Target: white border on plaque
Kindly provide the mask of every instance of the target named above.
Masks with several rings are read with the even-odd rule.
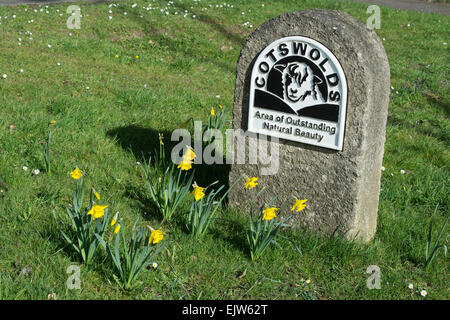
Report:
[[[347,98],[347,84],[344,72],[339,62],[329,49],[315,40],[301,36],[290,36],[275,41],[266,47],[258,56],[253,67],[251,76],[248,123],[248,131],[298,142],[336,150],[342,150],[345,127],[345,122]]]

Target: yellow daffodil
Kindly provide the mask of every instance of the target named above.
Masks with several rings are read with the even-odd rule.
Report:
[[[162,240],[163,240],[164,235],[165,233],[160,230],[161,229],[155,230],[150,227],[151,231],[151,233],[149,239],[149,244],[156,244]]]
[[[213,109],[212,107],[210,113],[212,117],[213,115],[214,117],[215,113],[214,107]]]
[[[265,211],[264,209],[263,212],[263,216],[262,220],[267,220],[267,221],[271,220],[276,217],[275,211],[279,210],[279,208],[273,207],[266,207]]]
[[[92,189],[93,193],[95,197],[97,200],[101,200],[101,198],[98,192],[96,192],[96,191],[93,187]]]
[[[183,161],[176,167],[182,170],[186,170],[187,171],[191,169],[192,167],[192,161],[183,159]]]
[[[120,224],[118,223],[115,228],[114,230],[114,234],[117,234],[119,232],[120,228]]]
[[[196,154],[195,154],[193,149],[191,147],[187,146],[187,148],[186,152],[184,156],[184,159],[187,159],[193,161],[196,156]]]
[[[49,126],[54,124],[57,122],[55,120],[51,120],[49,123]]]
[[[75,170],[71,172],[71,175],[73,179],[77,180],[81,178],[82,176],[83,175],[81,170],[77,168]]]
[[[109,206],[94,205],[88,213],[88,214],[92,215],[93,220],[95,220],[104,216],[105,212],[105,209]]]
[[[110,227],[111,226],[115,225],[118,219],[119,212],[116,212],[116,213],[111,221]]]
[[[119,55],[115,55],[116,60],[118,57],[119,59]]]
[[[221,109],[223,109],[223,108],[220,103],[219,105],[218,103],[218,107]]]
[[[194,189],[192,192],[196,201],[198,201],[204,197],[206,193],[202,192],[206,189],[202,187],[199,187],[195,181],[193,185]]]
[[[159,133],[158,132],[159,137],[159,141],[161,145],[164,145],[163,138],[163,134]]]
[[[297,210],[295,211],[298,212],[299,212],[303,210],[306,206],[305,201],[306,203],[307,199],[300,200],[296,199],[295,203],[292,208],[291,211]]]
[[[137,60],[139,57],[138,55],[135,56]]]
[[[251,189],[257,186],[258,184],[257,182],[258,178],[256,177],[252,177],[254,178],[248,178],[246,182],[244,187],[250,190]]]

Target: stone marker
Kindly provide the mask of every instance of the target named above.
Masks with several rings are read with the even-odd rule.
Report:
[[[247,178],[259,176],[259,187],[266,188],[257,203],[261,205],[277,195],[276,205],[280,206],[284,201],[288,201],[290,211],[295,197],[308,200],[306,209],[299,214],[295,221],[313,231],[328,235],[341,234],[347,238],[365,242],[369,241],[375,234],[381,173],[390,88],[390,71],[387,57],[381,42],[376,33],[344,12],[324,10],[309,10],[283,14],[263,24],[249,36],[242,50],[237,66],[233,129],[242,129],[249,135],[256,133],[279,138],[279,168],[277,174],[261,176],[261,164],[233,164],[229,177],[231,183],[241,175]],[[248,206],[256,194],[258,189],[246,190],[236,187],[229,194],[230,205],[248,211]]]

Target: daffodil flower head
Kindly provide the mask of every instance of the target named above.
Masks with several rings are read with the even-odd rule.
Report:
[[[185,159],[188,159],[192,161],[196,156],[196,154],[195,154],[193,149],[189,146],[187,146],[187,148],[186,152],[184,156]]]
[[[98,192],[93,188],[92,187],[92,191],[94,195],[94,196],[97,200],[101,200],[101,198]]]
[[[291,211],[297,210],[295,211],[298,212],[299,212],[303,210],[306,206],[305,202],[309,200],[305,199],[301,200],[296,199],[295,203],[291,209]]]
[[[192,161],[183,159],[183,161],[176,167],[179,168],[180,170],[184,170],[186,171],[190,170],[192,167]]]
[[[223,106],[220,104],[218,104],[219,109],[223,109]]]
[[[164,145],[163,138],[164,138],[162,133],[158,133],[159,139],[160,144],[163,145]]]
[[[258,178],[256,177],[252,177],[254,178],[248,178],[245,184],[244,188],[248,189],[250,190],[258,185],[258,181],[257,183]]]
[[[76,168],[70,173],[72,178],[76,180],[80,179],[83,175],[81,170],[77,168]]]
[[[152,244],[156,244],[162,240],[165,234],[164,232],[160,230],[161,229],[156,230],[149,226],[148,227],[151,231],[151,233],[149,239],[149,245]]]
[[[212,106],[210,113],[211,116],[214,116],[215,115],[215,111],[213,107]]]
[[[206,189],[198,186],[196,182],[195,181],[193,185],[194,191],[193,189],[192,193],[196,201],[198,201],[204,197],[206,193],[202,192]]]
[[[119,223],[118,222],[114,230],[114,234],[117,234],[119,232],[120,228],[121,227]]]
[[[88,214],[92,215],[93,220],[95,220],[104,216],[105,212],[105,209],[109,206],[94,205],[88,213]]]
[[[116,224],[118,220],[119,212],[116,212],[116,213],[111,221],[111,222],[110,226],[114,226]]]
[[[276,217],[275,211],[279,210],[279,208],[273,207],[265,207],[267,208],[263,210],[263,216],[262,220],[267,220],[267,221],[271,220]]]

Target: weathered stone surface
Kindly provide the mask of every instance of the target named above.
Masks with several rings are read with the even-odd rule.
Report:
[[[260,176],[260,165],[248,164],[233,164],[229,178],[231,183],[241,175],[248,177],[259,177],[259,187],[267,187],[259,202],[270,200],[274,195],[279,196],[275,204],[280,205],[286,200],[293,204],[293,197],[308,198],[308,206],[295,221],[300,225],[305,226],[314,231],[329,235],[336,233],[343,235],[347,238],[365,242],[370,240],[376,232],[376,226],[382,161],[383,156],[390,87],[390,71],[387,57],[381,42],[376,33],[344,12],[324,10],[309,10],[283,14],[263,24],[249,36],[241,52],[237,67],[234,108],[234,128],[246,131],[248,119],[250,76],[255,59],[264,48],[275,40],[289,36],[303,36],[311,38],[323,44],[333,53],[340,63],[346,76],[348,91],[347,110],[343,151],[338,151],[280,139],[279,152],[279,172],[274,175]],[[243,190],[237,187],[229,195],[230,205],[246,210],[257,190]]]

